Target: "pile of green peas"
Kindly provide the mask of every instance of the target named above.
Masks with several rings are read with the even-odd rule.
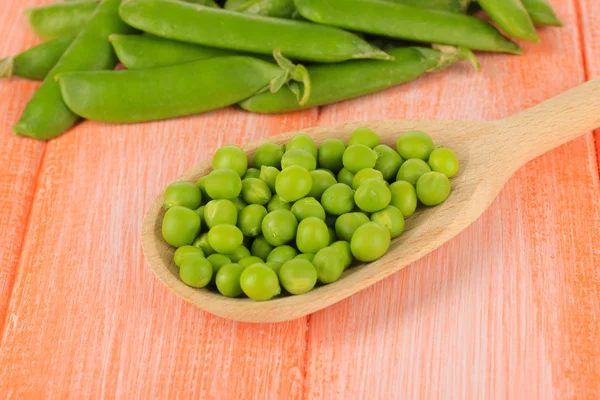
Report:
[[[451,188],[449,179],[459,172],[459,162],[454,152],[446,147],[436,147],[430,136],[422,131],[405,132],[398,137],[395,149],[380,142],[380,137],[370,129],[362,127],[355,130],[347,143],[335,138],[324,140],[319,146],[306,134],[295,135],[283,146],[268,142],[257,149],[251,164],[241,147],[227,145],[218,149],[212,160],[212,172],[196,182],[174,182],[164,192],[164,207],[166,211],[162,224],[162,234],[165,241],[175,248],[174,262],[184,283],[195,288],[209,287],[228,297],[246,296],[257,301],[269,300],[282,294],[301,295],[318,286],[338,281],[346,269],[359,262],[371,262],[380,258],[388,251],[391,240],[401,235],[405,226],[405,219],[413,215],[419,203],[429,207],[439,205],[448,198]]]

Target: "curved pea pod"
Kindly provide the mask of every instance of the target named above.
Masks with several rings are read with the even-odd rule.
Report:
[[[389,50],[389,54],[396,58],[392,61],[350,61],[336,64],[316,65],[308,67],[312,85],[311,95],[307,103],[303,106],[299,105],[297,99],[298,91],[293,85],[284,88],[276,93],[262,93],[241,102],[239,106],[248,111],[263,113],[277,113],[298,110],[337,102],[365,95],[412,80],[428,72],[442,69],[462,59],[469,58],[479,67],[469,50],[443,47],[442,51],[428,48],[416,47],[403,47]]]
[[[537,42],[539,42],[539,38],[537,34],[533,23],[521,0],[479,0],[478,2],[483,9],[502,30],[509,35],[515,38]]]
[[[52,39],[31,48],[13,57],[10,57],[0,60],[0,78],[7,78],[13,76],[17,76],[34,80],[43,80],[51,69],[52,69],[73,41],[75,35],[68,35],[63,37]]]
[[[532,20],[535,25],[546,26],[564,26],[560,20],[557,16],[552,7],[546,0],[522,0],[523,5],[529,14]]]
[[[61,74],[58,78],[63,97],[67,105],[78,115],[89,119],[115,123],[127,123],[165,119],[200,113],[232,105],[261,91],[270,90],[277,91],[289,78],[304,79],[295,75],[305,69],[301,65],[290,70],[256,58],[245,56],[229,56],[165,67],[139,70],[83,72]]]
[[[97,7],[98,3],[96,0],[78,0],[51,4],[41,7],[26,9],[25,13],[32,31],[39,37],[46,39],[50,39],[70,34],[77,33],[89,20]]]
[[[119,32],[126,33],[132,30],[118,17],[118,8],[121,0],[103,0],[97,8],[92,17],[44,80],[27,105],[20,119],[13,129],[16,134],[27,136],[42,140],[46,140],[59,136],[67,130],[78,120],[78,116],[71,111],[63,101],[58,83],[54,78],[57,74],[72,71],[113,69],[117,62],[113,49],[108,40],[109,34]]]
[[[306,18],[314,22],[331,25],[351,30],[395,38],[430,43],[436,43],[464,47],[475,50],[503,52],[521,54],[522,50],[518,45],[506,38],[494,27],[483,20],[463,14],[426,9],[394,3],[370,0],[295,0],[296,9]]]
[[[224,6],[225,9],[234,11],[280,18],[292,18],[295,11],[294,0],[227,0]]]
[[[227,50],[208,47],[161,38],[153,35],[129,35],[113,34],[108,37],[121,63],[128,69],[134,69],[153,68],[225,56],[235,55],[235,52]]]
[[[393,2],[405,5],[423,8],[438,10],[442,10],[446,11],[463,13],[467,10],[472,0],[386,0]]]
[[[174,0],[125,0],[120,9],[121,18],[130,25],[143,31],[166,38],[213,47],[269,55],[276,49],[280,49],[285,56],[293,59],[323,62],[334,62],[352,59],[390,59],[389,55],[350,32],[335,28],[306,22],[266,17],[235,12],[184,3]]]
[[[184,0],[184,1],[195,4],[198,4],[211,7],[220,8],[219,4],[217,3],[213,0]]]

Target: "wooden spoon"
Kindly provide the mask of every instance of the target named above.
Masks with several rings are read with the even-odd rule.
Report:
[[[457,235],[475,221],[485,211],[517,169],[536,157],[600,126],[600,77],[507,119],[489,122],[445,121],[384,121],[353,123],[312,128],[268,138],[269,142],[282,144],[300,132],[310,135],[318,143],[328,138],[338,138],[346,142],[357,126],[367,126],[380,134],[382,142],[395,148],[395,142],[401,131],[422,130],[431,134],[436,144],[455,149],[461,164],[461,172],[452,179],[452,191],[449,198],[440,206],[421,210],[408,219],[405,232],[393,242],[387,254],[375,262],[348,269],[338,282],[319,287],[304,295],[284,297],[265,302],[257,302],[247,299],[229,299],[207,289],[193,289],[180,281],[177,268],[172,260],[174,250],[163,241],[161,233],[161,222],[164,214],[161,194],[150,207],[143,222],[142,246],[150,267],[163,283],[182,298],[206,311],[228,319],[250,322],[276,322],[298,318],[322,309],[352,295],[420,259]],[[211,171],[208,161],[184,173],[179,179],[194,182]],[[250,158],[265,140],[244,146]]]

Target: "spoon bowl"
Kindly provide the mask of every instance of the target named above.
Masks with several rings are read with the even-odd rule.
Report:
[[[208,289],[195,289],[186,285],[179,279],[178,270],[173,261],[174,249],[163,241],[160,227],[164,215],[162,193],[153,203],[144,218],[142,232],[142,246],[149,265],[160,281],[182,298],[208,312],[229,319],[247,322],[280,322],[308,315],[344,299],[411,264],[434,250],[457,235],[478,219],[494,200],[510,177],[523,165],[537,156],[600,126],[600,78],[587,83],[507,119],[488,122],[446,121],[375,121],[317,127],[284,134],[243,146],[250,159],[262,144],[268,142],[283,144],[298,133],[309,134],[318,145],[327,138],[338,138],[346,142],[357,127],[366,126],[379,134],[383,143],[395,148],[395,143],[400,133],[412,130],[422,130],[431,135],[435,143],[454,149],[461,164],[460,172],[451,180],[452,190],[449,198],[437,207],[420,209],[406,221],[406,228],[402,235],[393,241],[387,253],[377,261],[347,269],[339,280],[331,284],[318,287],[304,295],[283,297],[260,303],[249,299],[230,299]],[[195,182],[211,171],[210,160],[187,171],[176,180]]]

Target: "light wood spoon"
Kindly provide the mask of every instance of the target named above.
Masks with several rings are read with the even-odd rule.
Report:
[[[172,260],[174,250],[162,240],[161,223],[164,213],[162,206],[162,193],[150,207],[143,222],[142,246],[151,269],[166,286],[189,302],[213,314],[233,320],[251,322],[278,322],[305,316],[342,300],[411,264],[453,238],[479,218],[492,202],[512,175],[522,166],[536,157],[600,126],[600,79],[596,79],[507,119],[489,122],[445,121],[384,121],[353,123],[313,128],[281,135],[245,146],[249,159],[260,145],[267,141],[282,144],[300,132],[310,135],[318,143],[328,138],[338,138],[346,142],[354,129],[360,126],[367,126],[380,134],[382,142],[394,147],[399,133],[411,130],[422,130],[431,134],[436,144],[452,148],[458,155],[462,171],[452,179],[452,191],[449,198],[440,206],[421,210],[408,219],[405,232],[393,242],[387,254],[375,262],[348,269],[338,282],[319,287],[304,295],[277,298],[266,302],[257,302],[247,299],[231,299],[205,289],[193,289],[180,281],[177,268]],[[211,171],[208,161],[187,171],[178,179],[194,182]]]

